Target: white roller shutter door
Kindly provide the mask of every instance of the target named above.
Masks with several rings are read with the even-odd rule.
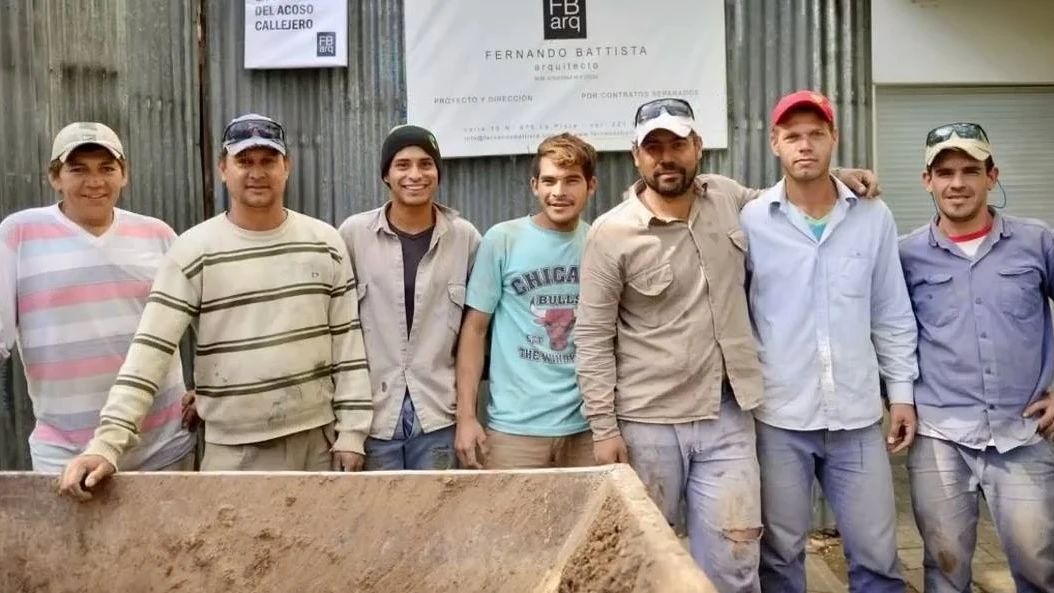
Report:
[[[927,222],[935,213],[934,205],[921,184],[925,136],[927,131],[940,124],[958,121],[973,121],[983,126],[993,143],[995,161],[1000,170],[1000,180],[1007,196],[1003,213],[1038,218],[1054,226],[1054,86],[1036,87],[879,87],[875,91],[875,168],[881,180],[884,198],[894,213],[901,233],[909,231]],[[997,206],[1003,203],[1003,195],[997,186],[989,196],[989,203]]]

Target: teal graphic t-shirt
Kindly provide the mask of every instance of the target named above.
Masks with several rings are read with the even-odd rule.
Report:
[[[488,414],[490,429],[511,434],[542,437],[563,437],[589,429],[581,410],[581,396],[576,382],[573,332],[579,295],[579,266],[588,228],[582,221],[574,231],[562,232],[541,228],[527,216],[497,224],[486,232],[479,247],[467,290],[466,305],[492,316]]]

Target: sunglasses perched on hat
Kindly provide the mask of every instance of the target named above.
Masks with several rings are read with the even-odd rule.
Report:
[[[931,165],[938,155],[945,150],[953,149],[964,152],[976,160],[985,161],[992,158],[992,147],[988,136],[984,129],[978,124],[970,122],[957,122],[940,125],[927,132],[925,144],[926,148],[925,162],[927,166]]]
[[[662,98],[644,103],[639,106],[634,117],[634,125],[638,126],[658,117],[664,113],[677,117],[683,117],[694,119],[694,112],[690,104],[686,100],[675,98]]]
[[[233,149],[235,153],[253,146],[266,146],[274,149],[285,155],[286,151],[286,134],[282,125],[275,121],[265,117],[249,115],[238,118],[230,122],[223,131],[222,144],[225,151]]]
[[[968,122],[957,122],[939,126],[929,131],[926,138],[926,146],[931,147],[941,142],[946,142],[954,135],[964,139],[979,140],[990,144],[989,138],[984,130],[979,124]]]

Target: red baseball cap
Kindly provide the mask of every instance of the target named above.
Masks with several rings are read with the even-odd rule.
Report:
[[[811,90],[799,90],[781,98],[772,111],[772,125],[778,125],[789,111],[796,108],[807,107],[814,110],[830,123],[835,124],[835,118],[833,108],[829,99],[822,94]]]

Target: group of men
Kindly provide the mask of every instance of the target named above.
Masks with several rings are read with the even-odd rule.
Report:
[[[61,473],[60,490],[84,501],[98,482],[116,471],[193,471],[193,422],[204,423],[203,471],[516,469],[630,463],[671,525],[687,530],[691,554],[720,592],[805,593],[804,559],[814,478],[830,501],[847,551],[851,591],[905,591],[897,550],[892,478],[887,452],[908,450],[912,500],[925,547],[926,593],[968,591],[980,493],[987,499],[1019,592],[1054,591],[1054,411],[1049,298],[1054,294],[1054,235],[1042,222],[1001,215],[986,204],[998,175],[987,136],[977,124],[941,125],[926,136],[923,181],[938,210],[932,223],[901,239],[871,171],[830,169],[838,135],[833,107],[818,93],[800,91],[783,98],[772,111],[771,144],[785,178],[767,190],[748,189],[725,177],[698,173],[703,146],[690,103],[672,97],[642,104],[636,112],[631,150],[640,176],[617,205],[588,225],[580,216],[597,189],[595,148],[566,132],[543,140],[535,153],[530,178],[538,213],[500,223],[482,234],[454,210],[435,201],[443,170],[439,145],[429,130],[408,124],[394,128],[381,147],[380,175],[389,195],[382,205],[333,226],[284,207],[291,164],[284,128],[274,120],[253,113],[232,120],[223,133],[218,170],[231,198],[230,208],[177,236],[165,222],[115,207],[128,176],[128,161],[118,135],[100,123],[74,123],[57,134],[48,171],[59,202],[10,214],[0,225],[0,358],[20,347],[37,421],[30,442],[34,470]],[[188,327],[195,331],[195,390],[187,392],[177,349]],[[486,366],[489,385],[485,424],[477,417],[478,389]],[[884,439],[882,381],[888,398],[889,430]]]

